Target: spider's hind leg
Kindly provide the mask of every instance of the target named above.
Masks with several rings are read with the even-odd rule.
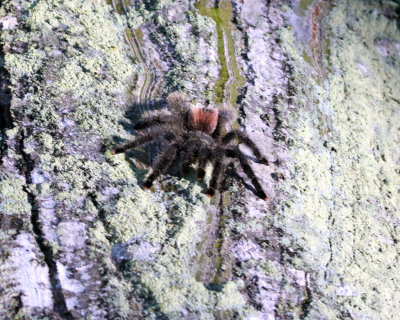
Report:
[[[226,150],[227,154],[228,157],[237,158],[242,166],[243,170],[250,179],[251,179],[252,183],[260,197],[265,200],[268,200],[268,198],[264,192],[248,161],[242,152],[237,148],[233,149],[230,149]]]
[[[176,145],[175,143],[170,145],[160,154],[153,167],[153,170],[144,183],[142,187],[145,189],[147,189],[151,187],[154,180],[162,173],[169,168],[176,156],[178,148],[177,143]]]
[[[217,150],[215,156],[216,160],[214,166],[213,173],[212,171],[212,176],[209,187],[206,193],[207,197],[211,197],[215,194],[216,190],[219,190],[221,181],[222,174],[224,170],[225,165],[224,165],[223,161],[225,154],[224,150]]]
[[[143,145],[151,141],[155,140],[161,136],[166,140],[171,141],[175,138],[174,134],[170,133],[171,132],[164,133],[164,129],[163,131],[161,127],[159,130],[153,130],[137,136],[135,139],[126,143],[118,145],[113,149],[111,151],[112,154],[115,154],[122,153],[130,149],[133,149],[141,145]]]
[[[183,176],[187,174],[189,172],[189,168],[190,164],[194,163],[199,155],[199,151],[200,147],[199,143],[194,142],[190,141],[188,141],[183,145],[182,149],[184,149],[180,152],[181,166],[181,173]]]
[[[171,123],[171,122],[176,119],[172,116],[170,115],[155,115],[153,116],[143,117],[136,122],[133,128],[136,130],[143,130],[155,125],[162,125],[167,123]]]
[[[211,153],[209,149],[210,148],[205,147],[200,150],[199,155],[197,171],[197,180],[201,181],[204,179],[205,175],[205,168],[207,164],[211,157]]]
[[[147,135],[144,135],[136,137],[135,139],[126,143],[118,145],[113,149],[111,151],[112,154],[115,154],[122,153],[128,150],[136,148],[138,146],[142,145],[155,139],[157,137],[154,135],[149,135],[151,134]]]
[[[270,165],[269,164],[268,160],[264,157],[262,155],[260,151],[253,141],[244,133],[242,131],[236,130],[232,130],[225,135],[222,140],[222,144],[226,145],[230,142],[236,137],[238,138],[239,142],[244,144],[251,149],[251,150],[259,162],[266,165]]]

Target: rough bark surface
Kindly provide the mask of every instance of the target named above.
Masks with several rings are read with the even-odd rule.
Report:
[[[391,1],[310,0],[274,1],[253,0],[149,1],[127,0],[0,0],[0,262],[0,319],[396,319],[400,305],[400,195],[400,58],[399,3]],[[183,178],[174,169],[159,178],[150,192],[140,189],[160,145],[155,143],[146,148],[111,157],[110,147],[134,137],[133,122],[148,110],[165,106],[165,97],[176,89],[188,94],[193,103],[230,104],[237,108],[239,116],[235,126],[250,135],[270,162],[270,166],[251,164],[270,199],[266,202],[258,198],[250,181],[237,165],[230,167],[221,194],[210,200],[204,194],[206,184],[196,181],[194,169]],[[242,150],[253,159],[248,149]]]

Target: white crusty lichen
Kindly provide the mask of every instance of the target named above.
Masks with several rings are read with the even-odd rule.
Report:
[[[399,201],[397,187],[400,182],[396,161],[400,158],[399,148],[394,148],[399,138],[396,123],[400,122],[398,85],[400,81],[400,53],[393,52],[391,57],[383,56],[377,46],[379,39],[391,39],[386,43],[400,43],[400,34],[395,21],[387,18],[381,10],[362,2],[340,1],[333,7],[325,21],[324,29],[330,40],[320,44],[323,51],[321,57],[327,72],[325,77],[310,69],[310,65],[304,62],[304,43],[294,37],[294,31],[289,28],[282,32],[282,38],[287,54],[293,59],[295,67],[294,77],[295,85],[307,92],[307,97],[295,97],[296,110],[287,121],[295,138],[293,148],[288,149],[293,162],[291,169],[293,179],[283,189],[292,196],[281,209],[283,217],[282,226],[289,235],[288,245],[303,248],[302,259],[295,259],[298,266],[310,271],[318,286],[318,292],[310,307],[309,316],[329,318],[342,316],[336,307],[339,303],[354,318],[367,317],[385,319],[391,319],[399,305],[400,297],[397,289],[400,285],[400,278],[391,271],[397,268],[396,256],[399,252],[397,241],[400,235],[397,229]]]

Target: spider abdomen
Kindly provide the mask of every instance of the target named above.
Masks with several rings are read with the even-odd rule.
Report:
[[[200,131],[192,131],[185,134],[184,137],[187,141],[197,141],[202,142],[208,145],[212,145],[214,144],[214,140],[210,135]]]
[[[189,112],[188,122],[191,129],[204,132],[210,135],[215,131],[218,121],[218,109],[208,109],[198,106],[194,106]]]
[[[265,200],[268,199],[245,155],[239,150],[239,144],[243,144],[250,148],[259,163],[268,165],[268,161],[264,158],[256,145],[245,133],[238,130],[226,129],[231,126],[236,116],[235,109],[226,106],[219,108],[196,106],[191,107],[184,95],[180,93],[172,93],[167,97],[168,109],[142,118],[136,123],[135,128],[139,132],[134,140],[115,147],[110,153],[115,154],[120,153],[147,143],[161,139],[163,143],[161,152],[157,159],[152,167],[152,172],[146,179],[143,185],[143,189],[148,189],[159,175],[167,171],[177,159],[181,162],[181,168],[183,175],[191,164],[197,163],[197,180],[203,180],[208,162],[214,167],[206,194],[210,197],[214,195],[216,191],[220,189],[226,170],[227,164],[235,160],[239,162],[244,172],[251,181],[259,197]],[[223,130],[226,134],[221,137]]]

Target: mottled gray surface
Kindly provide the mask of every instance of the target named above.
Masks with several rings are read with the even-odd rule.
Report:
[[[1,2],[0,93],[0,319],[395,319],[400,305],[399,245],[400,123],[400,57],[399,4],[391,1],[266,1],[219,1],[217,6],[209,1],[143,1],[7,0]],[[238,109],[238,119],[234,126],[249,134],[269,160],[271,165],[251,164],[270,200],[258,199],[252,184],[238,166],[230,168],[221,194],[210,200],[204,194],[206,183],[196,181],[194,167],[187,177],[179,177],[177,167],[159,178],[151,192],[140,188],[160,145],[115,156],[108,151],[111,146],[134,137],[133,123],[143,112],[163,106],[165,97],[175,89],[187,93],[192,103],[231,104]],[[242,150],[253,160],[250,150],[243,146]]]

